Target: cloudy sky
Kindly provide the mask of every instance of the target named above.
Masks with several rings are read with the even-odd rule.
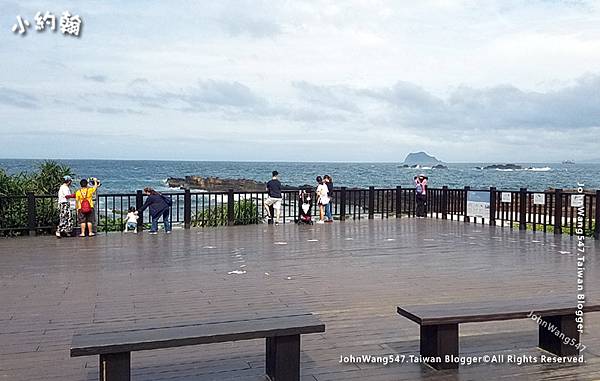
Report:
[[[523,161],[537,162],[600,158],[600,1],[570,0],[424,1],[238,1],[56,1],[0,2],[0,158],[88,158],[292,161],[402,161],[409,151],[424,150],[446,161]],[[84,20],[80,39],[50,31],[36,32],[34,18],[37,11],[59,14],[67,10]],[[32,24],[24,37],[10,31],[20,15]]]

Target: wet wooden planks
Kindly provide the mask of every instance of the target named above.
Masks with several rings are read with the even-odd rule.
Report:
[[[575,239],[448,221],[393,219],[342,223],[322,226],[247,226],[173,232],[171,236],[126,235],[114,234],[87,239],[22,238],[0,241],[0,298],[3,306],[0,322],[0,377],[11,380],[74,380],[97,379],[97,359],[70,358],[68,349],[72,334],[83,329],[101,329],[126,325],[143,326],[184,321],[244,318],[245,314],[294,313],[300,310],[314,312],[327,326],[327,334],[308,335],[302,341],[301,367],[303,380],[371,379],[376,380],[470,380],[500,378],[545,380],[560,379],[594,380],[600,377],[600,342],[598,313],[586,315],[586,331],[581,340],[589,347],[584,366],[507,365],[462,367],[459,371],[436,372],[418,364],[339,364],[341,354],[419,354],[419,329],[413,322],[398,318],[395,306],[532,297],[573,292],[576,280]],[[133,380],[238,379],[260,379],[264,373],[264,340],[246,341],[142,352],[131,357]],[[508,322],[474,323],[461,327],[461,354],[503,353],[540,355],[535,342],[538,327],[528,319]],[[592,260],[586,265],[586,294],[591,299],[599,289],[598,265]],[[588,240],[588,254],[591,259],[600,252],[596,242]],[[244,274],[228,274],[236,269]]]

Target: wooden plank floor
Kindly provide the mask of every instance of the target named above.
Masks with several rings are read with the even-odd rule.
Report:
[[[339,364],[340,355],[418,354],[418,325],[396,314],[396,305],[441,303],[574,294],[576,278],[575,239],[458,222],[405,218],[304,226],[274,226],[260,225],[175,231],[172,235],[110,234],[87,239],[39,237],[0,240],[0,380],[97,380],[98,357],[70,358],[68,350],[73,332],[86,328],[159,325],[295,312],[314,312],[326,323],[326,332],[302,337],[302,380],[342,380],[600,380],[600,313],[586,314],[585,365],[504,364],[463,366],[459,371],[435,371],[419,364]],[[134,353],[132,357],[133,380],[264,380],[264,340],[217,344]],[[461,354],[506,354],[539,356],[536,323],[530,320],[461,324]],[[588,239],[586,273],[587,299],[599,301],[600,279],[599,244]],[[245,274],[227,274],[235,270],[245,270]]]

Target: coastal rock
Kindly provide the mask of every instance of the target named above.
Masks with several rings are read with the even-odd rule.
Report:
[[[439,164],[432,167],[434,169],[448,169],[448,167],[442,164]]]
[[[191,189],[198,189],[217,192],[226,191],[230,189],[239,192],[263,192],[266,188],[266,183],[248,179],[231,179],[215,177],[189,176],[184,177],[186,178],[168,177],[167,182],[168,186],[172,188]],[[310,185],[305,184],[301,186],[291,186],[283,185],[282,189],[286,190],[305,189],[311,189]]]
[[[422,152],[409,153],[405,159],[403,164],[411,166],[416,165],[422,165],[420,166],[426,165],[430,166],[439,164],[443,164],[443,162],[439,160],[435,157],[427,154],[428,153]]]
[[[482,168],[485,169],[490,169],[509,170],[514,170],[523,169],[522,166],[515,164],[491,164],[493,165],[489,165]]]
[[[228,179],[216,177],[187,176],[183,178],[168,177],[167,182],[168,186],[173,188],[192,189],[200,189],[208,191],[226,191],[233,188],[236,191],[246,191],[250,192],[263,191],[266,187],[266,183],[256,181],[247,179]]]

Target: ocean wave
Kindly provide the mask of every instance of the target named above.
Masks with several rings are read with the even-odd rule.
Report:
[[[550,171],[553,169],[550,167],[541,167],[537,168],[535,167],[532,167],[524,169],[528,171],[539,172],[545,172]]]

